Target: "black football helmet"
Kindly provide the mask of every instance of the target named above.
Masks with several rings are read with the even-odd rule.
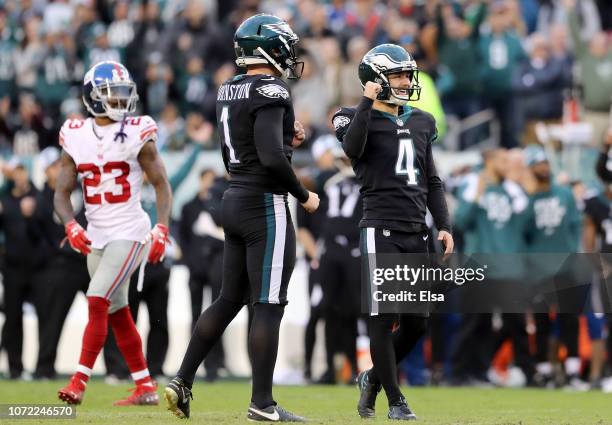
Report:
[[[406,104],[409,101],[414,101],[419,100],[421,91],[418,79],[418,68],[416,62],[408,52],[400,46],[392,44],[383,44],[373,48],[367,52],[360,63],[358,73],[362,86],[365,87],[366,82],[371,81],[382,85],[382,90],[378,95],[377,99],[384,102],[396,104],[401,106]],[[390,86],[389,82],[388,75],[406,71],[410,72],[411,87],[407,90],[407,94],[400,93],[399,89]]]

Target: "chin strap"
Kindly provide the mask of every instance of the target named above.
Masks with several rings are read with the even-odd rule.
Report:
[[[126,137],[127,139],[127,135],[124,131],[125,124],[127,115],[127,113],[125,113],[123,118],[121,122],[121,126],[119,130],[115,135],[114,139],[112,140],[117,141],[118,137],[119,138],[121,139],[121,143],[124,143],[125,139]]]
[[[281,75],[285,74],[284,70],[278,62],[274,60],[271,56],[260,47],[259,46],[256,50],[272,65],[279,71]]]

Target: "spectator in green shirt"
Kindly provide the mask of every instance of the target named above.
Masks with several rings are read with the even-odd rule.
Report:
[[[488,254],[525,252],[526,208],[528,204],[527,197],[519,185],[506,178],[509,168],[508,152],[502,148],[483,153],[484,166],[478,178],[471,181],[459,197],[459,204],[455,214],[454,228],[469,234],[473,244],[474,253],[484,253]],[[452,356],[454,365],[453,370],[454,379],[459,383],[472,380],[483,381],[490,363],[492,353],[490,349],[494,346],[491,325],[491,314],[465,314],[455,342],[456,348]],[[533,374],[533,364],[530,356],[524,315],[503,313],[502,317],[503,325],[499,333],[512,338],[516,366],[520,367],[529,381]],[[487,256],[488,271],[486,276],[488,285],[497,285],[520,278],[523,269],[521,259],[515,256]]]
[[[526,152],[526,162],[535,179],[535,191],[530,194],[529,212],[530,216],[528,227],[528,251],[535,253],[576,253],[578,249],[581,227],[581,216],[576,204],[572,190],[568,187],[557,185],[552,180],[550,166],[543,149],[539,147],[529,147]]]
[[[584,119],[593,126],[592,145],[597,146],[602,144],[608,127],[612,124],[610,120],[610,111],[612,99],[612,44],[608,40],[606,32],[597,32],[587,44],[580,34],[581,27],[576,9],[576,0],[565,0],[565,5],[567,9],[570,29],[574,45],[574,50],[579,68],[578,80],[582,86],[583,93]]]
[[[557,185],[553,182],[549,162],[543,149],[538,146],[530,146],[525,150],[526,162],[535,180],[534,192],[530,196],[530,202],[528,210],[529,218],[527,229],[527,251],[534,254],[528,258],[532,261],[530,269],[538,274],[544,282],[550,279],[565,281],[574,280],[570,270],[560,270],[559,257],[537,255],[544,253],[577,253],[581,229],[581,216],[576,204],[573,192],[569,187]],[[565,368],[570,384],[576,387],[579,373],[575,366],[580,364],[578,353],[578,315],[569,313],[557,314],[559,325],[559,338],[568,351]],[[549,342],[552,332],[552,325],[548,313],[541,312],[533,315],[536,325],[536,357],[538,374],[536,380],[541,386],[553,379],[552,366],[549,362],[550,357]],[[543,307],[535,307],[536,312]]]
[[[489,21],[491,32],[481,37],[479,47],[482,60],[482,85],[487,88],[484,93],[485,102],[494,110],[500,126],[500,145],[506,148],[512,148],[518,146],[518,129],[515,117],[516,113],[514,96],[512,88],[512,76],[520,62],[526,57],[519,38],[512,26],[510,11],[503,2],[492,5]]]
[[[62,31],[54,32],[50,32],[45,35],[44,42],[44,50],[38,70],[35,88],[35,94],[48,115],[55,120],[59,120],[60,116],[60,105],[65,99],[70,90],[71,85],[74,81],[74,70],[76,63],[76,48],[73,40],[68,33]]]
[[[440,65],[439,69],[440,75],[438,86],[445,112],[463,119],[476,113],[481,109],[480,94],[482,87],[480,80],[480,61],[478,49],[479,27],[485,16],[486,10],[484,3],[479,4],[475,15],[470,24],[463,16],[459,9],[453,8],[453,4],[447,3],[437,8],[437,46]],[[465,148],[478,142],[480,129],[476,128],[464,132],[460,138],[460,148]]]
[[[0,5],[0,98],[7,96],[14,98],[16,94],[15,77],[15,59],[17,44],[13,36],[13,32],[10,28],[6,11]]]
[[[483,152],[484,162],[484,167],[480,174],[478,179],[473,179],[470,184],[465,187],[459,198],[459,202],[455,215],[454,228],[475,234],[478,245],[472,247],[474,253],[510,253],[523,252],[525,248],[526,209],[528,205],[528,200],[521,187],[505,178],[508,168],[508,157],[507,152],[504,148]]]

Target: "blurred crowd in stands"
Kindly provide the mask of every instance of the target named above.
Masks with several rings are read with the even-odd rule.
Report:
[[[104,60],[122,61],[138,84],[139,111],[159,121],[158,150],[184,153],[185,160],[172,179],[173,189],[179,186],[203,150],[218,150],[215,109],[217,86],[237,73],[232,40],[235,29],[247,17],[266,11],[287,20],[300,37],[300,57],[306,62],[302,79],[290,84],[297,119],[305,125],[307,138],[293,158],[314,190],[319,174],[336,170],[338,151],[329,117],[341,105],[355,105],[363,95],[356,69],[366,51],[380,43],[402,44],[419,63],[422,97],[415,105],[435,115],[440,135],[435,151],[459,157],[467,151],[483,155],[479,165],[450,164],[443,168],[461,247],[465,252],[560,252],[606,250],[603,220],[598,212],[612,204],[612,170],[607,168],[608,147],[612,144],[611,121],[612,81],[612,2],[605,0],[213,0],[107,1],[102,0],[0,1],[0,157],[4,179],[0,215],[5,244],[3,259],[5,323],[2,344],[9,353],[9,377],[21,378],[21,310],[24,300],[33,302],[48,329],[41,331],[41,350],[35,377],[54,377],[55,348],[74,295],[88,284],[83,260],[59,245],[64,229],[54,220],[51,204],[58,154],[58,130],[66,118],[85,115],[80,96],[83,74],[92,64]],[[486,374],[504,337],[514,341],[514,359],[528,385],[566,384],[584,389],[587,381],[597,387],[611,371],[605,368],[609,322],[603,317],[503,317],[450,315],[433,319],[432,334],[403,370],[412,384],[451,382],[476,385],[497,379]],[[193,200],[185,206],[174,233],[192,275],[190,281],[194,318],[201,311],[203,285],[219,290],[218,264],[221,248],[215,207],[226,181],[211,170],[199,170],[201,178]],[[148,348],[151,373],[160,376],[167,347],[167,285],[152,283],[169,281],[171,261],[150,272],[150,288],[130,295],[134,314],[140,301],[147,301],[154,332]],[[543,193],[560,199],[539,210],[562,207],[561,220],[540,220],[529,231],[543,234],[568,233],[565,244],[527,246],[515,236],[523,234],[516,199],[522,195],[526,200],[524,208],[533,208]],[[321,237],[322,222],[298,220],[302,243],[312,271],[317,271],[321,259],[315,241]],[[346,351],[347,344],[331,347],[347,330],[339,327],[327,334],[328,368],[320,382],[336,382],[332,354]],[[338,320],[337,312],[322,311],[313,305],[314,322],[307,330],[305,376],[314,381],[309,365],[317,318]],[[41,276],[50,276],[70,290],[47,287],[42,303],[32,298]],[[212,380],[223,366],[223,349],[219,347],[206,368]],[[107,349],[108,374],[121,378],[128,372],[113,362],[111,349]],[[30,181],[33,167],[44,172],[45,187],[35,187]],[[310,290],[326,298],[325,282],[311,281]],[[585,351],[577,343],[587,326],[592,343]],[[69,292],[61,303],[55,289]],[[566,347],[561,358],[551,347]],[[559,364],[567,379],[559,379]],[[326,221],[325,208],[317,220]],[[593,358],[594,367],[584,367]]]

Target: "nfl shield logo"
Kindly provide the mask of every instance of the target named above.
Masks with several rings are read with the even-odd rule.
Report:
[[[403,126],[404,124],[403,120],[402,120],[398,118],[396,121],[397,125],[399,126]]]
[[[383,230],[383,234],[385,237],[389,237],[390,235],[390,230],[386,229]]]

